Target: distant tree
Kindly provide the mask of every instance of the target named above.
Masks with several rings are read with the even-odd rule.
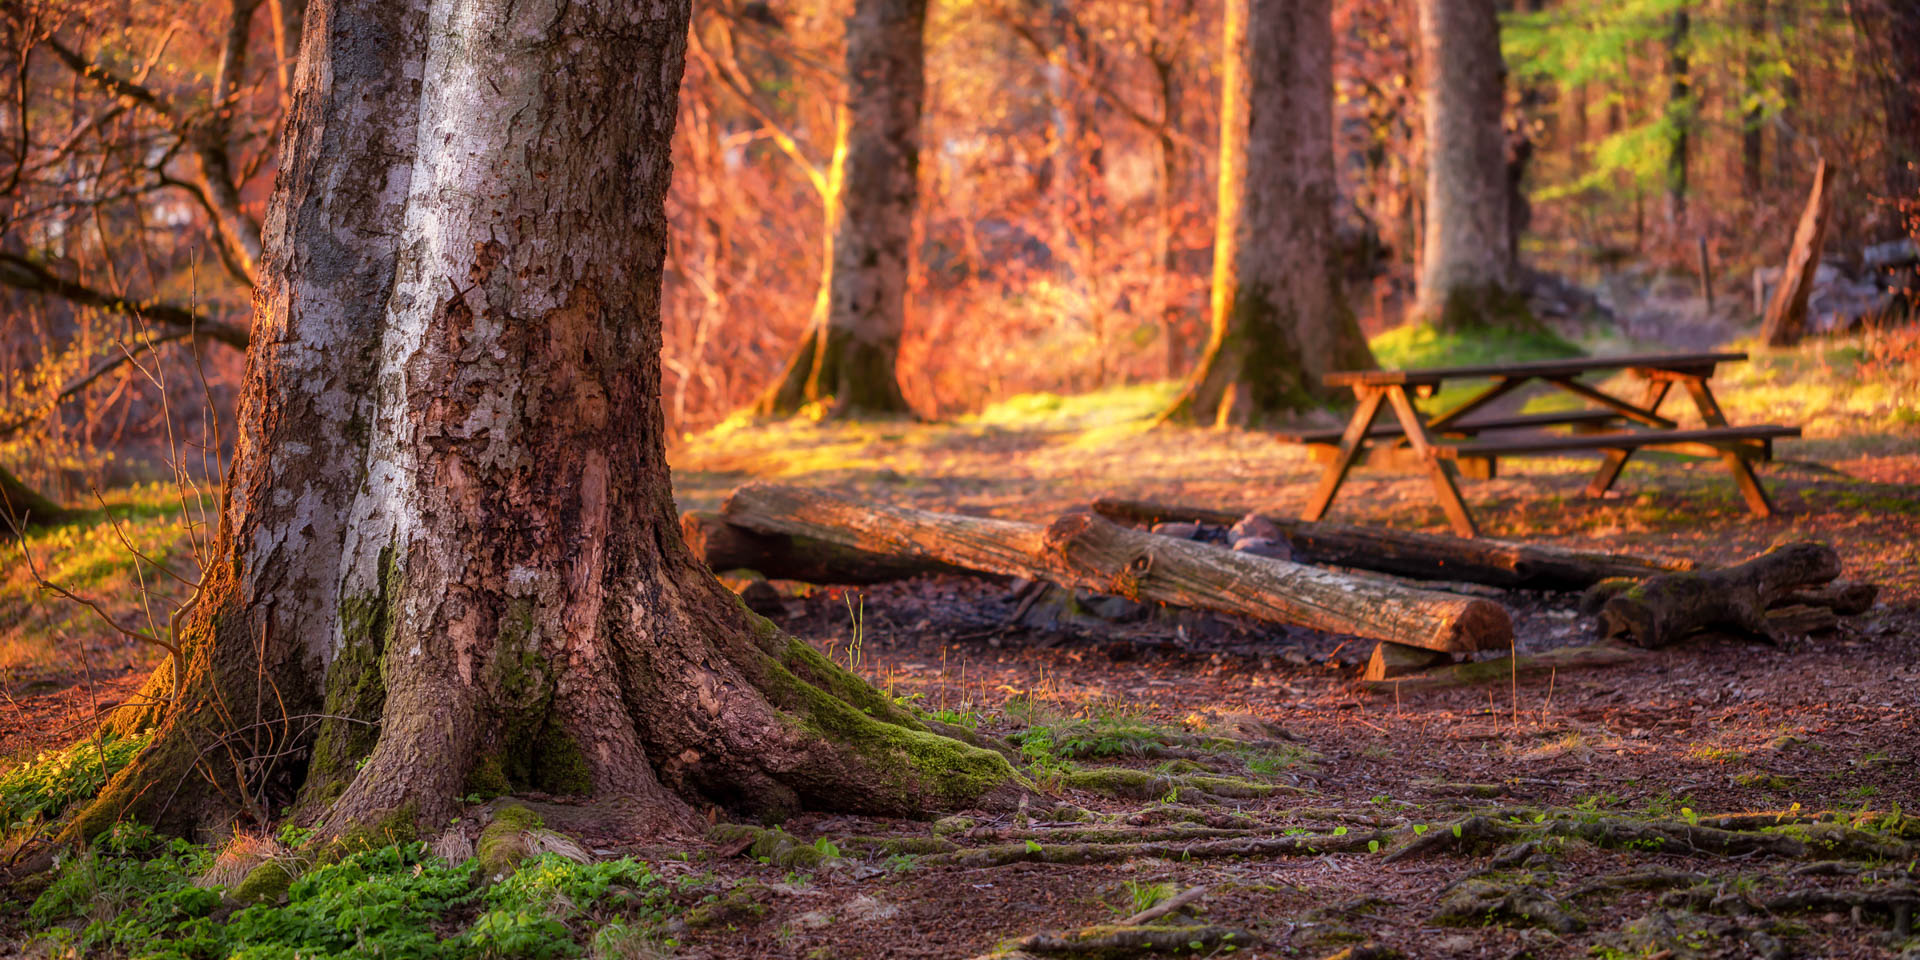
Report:
[[[623,830],[693,829],[707,803],[774,818],[808,806],[893,815],[978,803],[1016,778],[1001,755],[940,736],[859,679],[747,611],[687,550],[673,509],[659,396],[660,304],[672,135],[689,12],[684,0],[639,9],[618,0],[522,0],[514,4],[450,4],[416,0],[316,0],[264,245],[237,452],[217,547],[176,641],[180,651],[113,726],[153,728],[151,742],[70,828],[82,836],[129,817],[182,826],[269,820],[291,803],[329,839],[371,822],[397,835],[444,825],[464,795],[533,790],[594,798]]]
[[[924,30],[927,0],[857,0],[848,27],[845,53],[849,120],[836,146],[826,206],[831,249],[828,273],[809,328],[780,377],[761,398],[758,408],[766,414],[792,413],[808,402],[832,398],[843,412],[902,413],[911,411],[898,385],[896,363],[904,327],[914,214],[918,204],[919,131],[924,89]]]
[[[1320,385],[1320,377],[1329,370],[1373,366],[1371,355],[1344,294],[1334,232],[1333,95],[1331,7],[1330,0],[1229,0],[1225,13],[1218,223],[1215,246],[1211,337],[1182,394],[1164,417],[1211,423],[1274,419],[1317,406],[1333,396]]]
[[[1884,120],[1884,194],[1887,201],[1903,209],[1904,226],[1920,240],[1920,0],[1863,0],[1849,6],[1867,54],[1865,68],[1877,81]]]
[[[1688,50],[1692,25],[1689,11],[1684,2],[1675,6],[1669,17],[1669,28],[1665,43],[1667,54],[1666,70],[1669,86],[1665,109],[1668,147],[1666,170],[1667,215],[1671,223],[1679,224],[1685,219],[1688,189],[1688,163],[1696,106],[1691,91],[1692,78]]]
[[[1496,0],[1416,0],[1421,44],[1428,159],[1424,238],[1415,315],[1446,329],[1525,325],[1531,322],[1524,300],[1513,292],[1514,264],[1511,256],[1507,142],[1502,120],[1505,75]]]

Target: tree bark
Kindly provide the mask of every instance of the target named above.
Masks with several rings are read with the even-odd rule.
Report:
[[[1495,0],[1417,0],[1424,80],[1424,113],[1428,152],[1425,227],[1415,317],[1449,330],[1525,326],[1533,323],[1523,298],[1512,292],[1514,265],[1509,258],[1505,134],[1502,122],[1505,69],[1500,48],[1499,25]]]
[[[789,414],[807,403],[832,399],[836,413],[911,413],[897,380],[896,363],[904,328],[914,220],[918,197],[919,132],[924,86],[924,29],[927,0],[858,0],[846,34],[849,123],[835,157],[836,172],[828,192],[829,270],[824,280],[824,310],[817,308],[809,333],[757,406],[765,414]]]
[[[178,689],[159,675],[148,686],[168,707],[121,725],[156,724],[152,742],[71,828],[84,836],[125,815],[179,824],[205,823],[237,807],[257,818],[289,801],[328,838],[359,824],[441,825],[464,794],[534,790],[595,798],[626,830],[657,831],[693,826],[695,802],[775,816],[809,806],[898,815],[998,798],[1017,779],[1001,755],[942,738],[859,680],[745,610],[688,552],[673,511],[659,398],[660,298],[672,136],[689,6],[535,0],[487,6],[382,0],[316,0],[274,200],[230,494],[219,545],[186,631],[186,670]]]
[[[1067,513],[1048,526],[860,503],[836,494],[759,482],[735,490],[722,509],[729,522],[763,533],[806,536],[872,552],[923,558],[1002,575],[1044,580],[1140,600],[1207,609],[1270,621],[1448,651],[1505,648],[1512,639],[1511,621],[1506,609],[1490,601],[1414,589],[1386,579],[1345,574],[1118,527],[1091,512]]]
[[[1470,582],[1502,587],[1547,590],[1582,590],[1601,581],[1618,577],[1643,578],[1693,568],[1690,562],[1573,550],[1542,544],[1526,544],[1481,538],[1465,539],[1447,536],[1262,516],[1285,536],[1295,561],[1348,567],[1420,579]],[[1129,522],[1191,522],[1231,527],[1245,516],[1235,512],[1102,497],[1091,505],[1097,513]]]
[[[1334,234],[1333,94],[1331,0],[1229,0],[1225,17],[1218,225],[1215,243],[1211,334],[1199,364],[1166,417],[1214,424],[1277,420],[1337,398],[1323,385],[1320,377],[1331,370],[1372,368],[1375,364],[1344,293]]]

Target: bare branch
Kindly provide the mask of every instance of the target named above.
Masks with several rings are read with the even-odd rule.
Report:
[[[244,350],[249,343],[249,331],[245,328],[234,324],[213,320],[187,307],[160,302],[141,301],[119,296],[62,278],[44,266],[22,256],[0,250],[0,284],[18,289],[57,296],[77,304],[138,316],[167,327],[191,331],[197,335]]]

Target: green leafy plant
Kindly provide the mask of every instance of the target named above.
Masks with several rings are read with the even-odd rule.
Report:
[[[85,740],[62,750],[48,751],[0,776],[0,825],[10,829],[20,829],[31,824],[55,819],[75,801],[96,795],[114,772],[123,768],[146,744],[146,738],[117,738],[106,736],[96,740]]]

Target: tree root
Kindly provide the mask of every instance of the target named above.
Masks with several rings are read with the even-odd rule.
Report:
[[[1506,886],[1487,880],[1469,878],[1447,888],[1442,895],[1440,906],[1433,919],[1438,923],[1460,926],[1476,926],[1490,919],[1510,919],[1565,935],[1585,930],[1586,922],[1546,891],[1530,883]]]
[[[1176,926],[1136,926],[1105,925],[1090,927],[1067,934],[1037,933],[983,955],[975,960],[1017,960],[1034,957],[1111,958],[1157,953],[1182,954],[1203,954],[1226,947],[1244,948],[1260,943],[1259,939],[1244,930],[1212,925]]]
[[[1920,910],[1920,889],[1906,880],[1857,889],[1834,889],[1803,887],[1772,896],[1758,897],[1729,891],[1722,885],[1670,892],[1661,898],[1661,907],[1684,908],[1733,916],[1820,912],[1851,912],[1856,922],[1863,922],[1867,915],[1886,916],[1896,937],[1911,936],[1913,915]]]
[[[1756,855],[1803,861],[1817,856],[1901,861],[1915,856],[1913,845],[1837,824],[1811,824],[1768,833],[1719,829],[1694,823],[1671,821],[1585,820],[1555,819],[1536,824],[1515,824],[1477,815],[1431,830],[1389,854],[1388,863],[1438,853],[1468,853],[1543,836],[1582,840],[1606,848],[1644,849],[1661,853],[1726,857]]]
[[[1306,856],[1367,850],[1371,842],[1385,843],[1388,834],[1376,830],[1359,833],[1230,838],[1195,842],[1151,841],[1132,843],[1088,843],[1047,845],[1032,841],[975,848],[926,857],[919,862],[927,866],[990,867],[1021,863],[1085,864],[1117,862],[1137,858],[1158,858],[1172,860]]]

